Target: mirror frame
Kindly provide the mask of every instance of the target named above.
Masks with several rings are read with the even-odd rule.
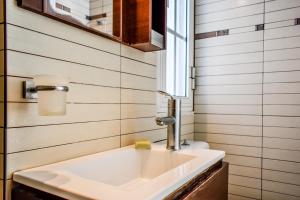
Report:
[[[116,30],[119,32],[120,37],[115,36],[101,32],[83,25],[75,19],[69,16],[62,15],[57,13],[53,10],[49,4],[49,0],[17,0],[17,5],[22,8],[36,13],[53,19],[72,26],[86,31],[100,36],[114,41],[122,43],[122,38],[121,11],[121,0],[113,0],[114,3],[118,3],[116,7],[117,8],[119,8],[119,12],[114,12],[113,17],[117,23],[119,29]]]

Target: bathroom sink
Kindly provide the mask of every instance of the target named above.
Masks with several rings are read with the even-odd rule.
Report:
[[[79,162],[71,164],[66,168],[62,168],[68,172],[84,178],[110,185],[122,187],[127,189],[131,187],[137,187],[150,180],[196,157],[177,153],[169,151],[150,150],[136,150],[133,148],[126,148],[121,151],[115,151],[110,154],[103,155],[101,159],[97,160],[93,159],[87,160],[83,163]],[[98,171],[100,173],[93,173]]]
[[[132,146],[122,148],[86,156],[58,163],[17,172],[13,176],[14,181],[67,199],[161,199],[175,190],[195,176],[211,166],[223,158],[225,154],[221,151],[210,150],[201,148],[198,142],[194,142],[188,147],[176,152],[165,149],[165,145],[152,145],[152,150],[137,150]]]

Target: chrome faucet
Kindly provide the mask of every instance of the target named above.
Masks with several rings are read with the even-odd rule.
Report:
[[[168,116],[166,117],[157,117],[156,120],[157,125],[161,126],[166,125],[167,125],[167,149],[172,150],[180,150],[181,148],[180,140],[181,136],[181,99],[178,99],[171,95],[163,91],[157,91],[161,94],[170,97],[168,100]]]

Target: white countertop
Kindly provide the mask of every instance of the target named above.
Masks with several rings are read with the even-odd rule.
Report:
[[[154,200],[162,199],[185,183],[211,166],[224,158],[226,152],[206,149],[208,148],[207,143],[190,141],[192,145],[183,147],[182,150],[174,152],[166,150],[164,144],[153,144],[151,150],[136,150],[131,146],[99,153],[61,162],[49,165],[21,171],[14,173],[13,180],[19,183],[68,199],[94,199],[113,200],[120,199],[141,200],[145,199]]]

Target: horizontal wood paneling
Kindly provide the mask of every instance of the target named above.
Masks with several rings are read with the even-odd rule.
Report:
[[[105,87],[101,86],[85,84],[77,83],[71,83],[68,87],[72,88],[69,92],[67,96],[67,102],[74,103],[98,104],[105,103],[109,103],[113,104],[120,103],[120,88]],[[11,102],[37,102],[37,100],[27,100],[22,97],[22,81],[28,80],[29,79],[14,77],[8,77],[7,82],[8,80],[8,90],[12,91],[16,91],[13,93],[8,93],[7,101]]]
[[[264,169],[268,169],[277,171],[288,172],[300,174],[300,163],[285,161],[278,160],[264,159],[263,162],[263,167]]]
[[[264,127],[264,136],[267,137],[271,137],[283,139],[290,139],[299,140],[300,138],[299,132],[299,128],[291,128],[279,127],[273,126],[275,127]]]
[[[136,103],[137,104],[145,103],[143,104],[155,104],[156,102],[156,92],[152,91],[144,91],[132,89],[122,89],[121,92],[121,99],[122,103],[132,104]]]
[[[241,196],[234,194],[229,193],[228,195],[228,199],[231,200],[253,200],[253,198],[249,198],[247,197]]]
[[[221,66],[207,67],[200,67],[196,68],[196,76],[204,76],[223,75],[229,75],[236,74],[249,73],[247,74],[253,73],[257,73],[262,72],[263,67],[262,63],[249,63],[251,64],[246,64],[228,65],[224,66],[220,65]]]
[[[195,92],[196,96],[198,94],[204,94],[202,95],[209,94],[216,94],[220,95],[229,94],[229,95],[234,94],[246,95],[257,94],[261,94],[262,92],[262,84],[260,84],[256,83],[258,84],[244,85],[209,85],[197,86]]]
[[[264,121],[263,158],[263,198],[268,199],[300,199],[299,187],[300,183],[299,171],[300,169],[298,156],[300,148],[299,137],[299,118],[300,114],[299,87],[299,55],[300,49],[299,26],[293,26],[293,19],[299,17],[300,5],[298,1],[287,0],[287,1],[278,0],[266,2],[266,13],[265,18],[267,23],[273,22],[274,26],[267,26],[264,43],[265,49],[265,83],[264,90],[266,94],[264,97],[264,114],[270,116],[264,116]]]
[[[156,115],[156,110],[155,112],[156,105],[148,105],[130,104],[122,104],[121,107],[121,118],[124,119],[133,118],[148,117],[152,117]]]
[[[241,136],[235,135],[217,134],[198,133],[197,134],[198,139],[209,142],[214,143],[230,144],[235,145],[251,146],[256,147],[261,147],[262,140],[261,137],[257,137]]]
[[[17,153],[7,154],[7,170],[8,168],[7,175],[10,179],[13,172],[17,170],[30,168],[64,160],[72,158],[90,154],[107,150],[119,147],[120,141],[120,136],[96,140],[64,145],[60,145],[50,148],[46,148],[28,151]]]
[[[225,160],[232,164],[242,166],[257,168],[261,168],[261,159],[258,157],[247,156],[239,155],[232,155],[228,154],[227,156],[226,154]]]
[[[196,105],[195,108],[197,113],[205,114],[227,114],[240,115],[238,114],[245,115],[261,115],[262,113],[261,106],[257,105],[205,105],[207,106]]]
[[[238,125],[244,125],[261,126],[262,122],[262,117],[260,116],[239,115],[232,115],[212,114],[195,114],[195,123],[211,124]]]
[[[262,171],[263,179],[278,182],[292,184],[300,186],[300,174],[296,174],[292,173],[281,172],[270,170],[264,170]]]
[[[207,39],[199,40],[195,41],[195,48],[213,47],[216,46],[231,45],[245,43],[260,41],[263,41],[263,33],[261,32],[244,32],[246,33],[234,34],[231,35],[231,34],[221,37],[216,37]]]
[[[76,63],[81,64],[85,64],[90,66],[113,70],[120,70],[120,60],[118,56],[113,54],[102,51],[81,45],[51,36],[43,34],[37,32],[22,28],[12,25],[7,25],[7,37],[8,49],[18,51],[57,59]],[[26,37],[26,40],[22,39]],[[69,50],[72,49],[72,51]]]
[[[195,105],[215,105],[213,104],[232,105],[236,104],[238,105],[240,104],[257,105],[262,103],[262,100],[261,95],[201,95],[200,97],[199,95],[195,101]]]
[[[146,131],[154,129],[162,129],[163,127],[156,125],[155,121],[155,117],[148,117],[150,118],[145,118],[127,119],[121,120],[121,133],[124,134],[134,133],[139,132]]]
[[[64,123],[87,122],[92,121],[111,120],[120,119],[120,104],[67,104],[67,113],[65,116],[47,117],[42,117],[38,115],[38,109],[36,103],[8,103],[8,127],[15,127],[28,126],[57,124]]]
[[[263,8],[264,4],[253,4],[255,5],[251,5],[237,8],[230,10],[225,10],[222,12],[213,12],[213,13],[197,15],[195,21],[196,24],[201,24],[218,21],[222,21],[236,18],[254,15],[263,13]]]
[[[287,198],[288,195],[296,197],[299,199],[300,190],[300,186],[295,185],[287,184],[276,182],[271,181],[263,180],[262,184],[263,190],[283,194],[283,197],[285,193]]]
[[[228,124],[210,124],[202,123],[200,124],[196,123],[195,126],[196,129],[202,132],[209,133],[219,133],[233,135],[237,135],[254,136],[261,137],[262,135],[262,130],[260,126],[246,126],[240,125],[240,126],[233,124],[232,125]]]
[[[156,79],[155,79],[144,77],[128,74],[121,73],[121,87],[123,88],[127,88],[143,90],[152,91],[156,91]],[[139,84],[142,82],[143,82],[143,84]]]
[[[228,154],[235,155],[240,155],[252,157],[261,157],[262,155],[262,151],[261,147],[253,147],[237,145],[228,144],[210,143],[210,147],[213,149],[219,149],[224,151]],[[196,137],[198,137],[198,133],[194,133],[196,134]]]
[[[195,138],[208,141],[211,148],[227,151],[225,160],[230,162],[230,174],[229,199],[247,200],[252,199],[276,200],[287,199],[299,199],[299,172],[300,168],[298,156],[300,148],[299,138],[300,122],[300,84],[299,63],[300,41],[299,26],[294,26],[294,19],[300,17],[300,2],[292,0],[276,0],[258,1],[226,0],[222,1],[208,0],[197,0],[196,5],[196,33],[201,33],[229,29],[229,35],[203,39],[195,41],[196,86],[195,97]],[[255,31],[254,25],[265,23],[265,31]]]
[[[262,62],[263,58],[263,53],[261,52],[256,52],[254,53],[247,53],[239,55],[227,55],[210,57],[200,58],[195,58],[195,62],[196,66],[215,66],[224,65],[241,64],[258,62]],[[272,55],[277,53],[279,56],[281,52],[273,52]],[[286,56],[288,56],[288,53],[290,52],[286,52]]]
[[[137,62],[133,60],[126,58],[122,57],[121,60],[122,72],[128,73],[135,74],[148,77],[155,78],[156,78],[156,67],[150,64],[143,63],[141,62]]]
[[[195,14],[197,15],[201,14],[202,15],[207,13],[216,12],[221,12],[225,10],[231,9],[235,9],[240,7],[247,6],[254,4],[263,3],[263,1],[261,0],[242,1],[231,0],[228,1],[214,2],[213,3],[196,6],[196,10]],[[196,2],[198,2],[197,0]]]
[[[262,196],[263,194],[263,199],[270,200],[280,200],[284,199],[293,200],[298,200],[299,198],[299,197],[283,194],[275,192],[265,191],[263,191]]]
[[[230,175],[229,178],[229,184],[239,185],[242,186],[251,188],[260,189],[261,189],[261,180],[259,179],[248,177],[238,176],[234,175]]]
[[[135,142],[133,141],[140,139],[144,139],[146,138],[153,142],[154,141],[158,141],[166,139],[167,135],[166,134],[166,128],[161,129],[149,131],[141,132],[130,134],[122,135],[121,138],[121,146],[126,146],[131,144]]]
[[[82,141],[95,140],[101,138],[110,137],[114,136],[119,135],[120,131],[120,120],[115,120],[113,121],[90,122],[82,123],[68,124],[64,124],[45,126],[38,126],[22,128],[9,128],[7,131],[7,152],[10,153],[19,152],[33,149],[44,148],[59,145],[74,143]]]
[[[83,64],[78,64],[70,62],[55,59],[47,58],[36,55],[32,55],[24,53],[12,51],[8,51],[7,54],[8,59],[7,63],[8,67],[7,72],[9,76],[32,77],[36,75],[45,74],[56,75],[58,71],[61,75],[69,78],[70,82],[87,84],[94,85],[113,87],[119,87],[120,83],[120,73],[115,71],[107,70],[95,67],[87,66]]]
[[[250,198],[256,199],[260,199],[261,195],[261,190],[247,187],[235,185],[230,184],[229,187],[229,193],[234,194],[240,195],[244,195]]]

